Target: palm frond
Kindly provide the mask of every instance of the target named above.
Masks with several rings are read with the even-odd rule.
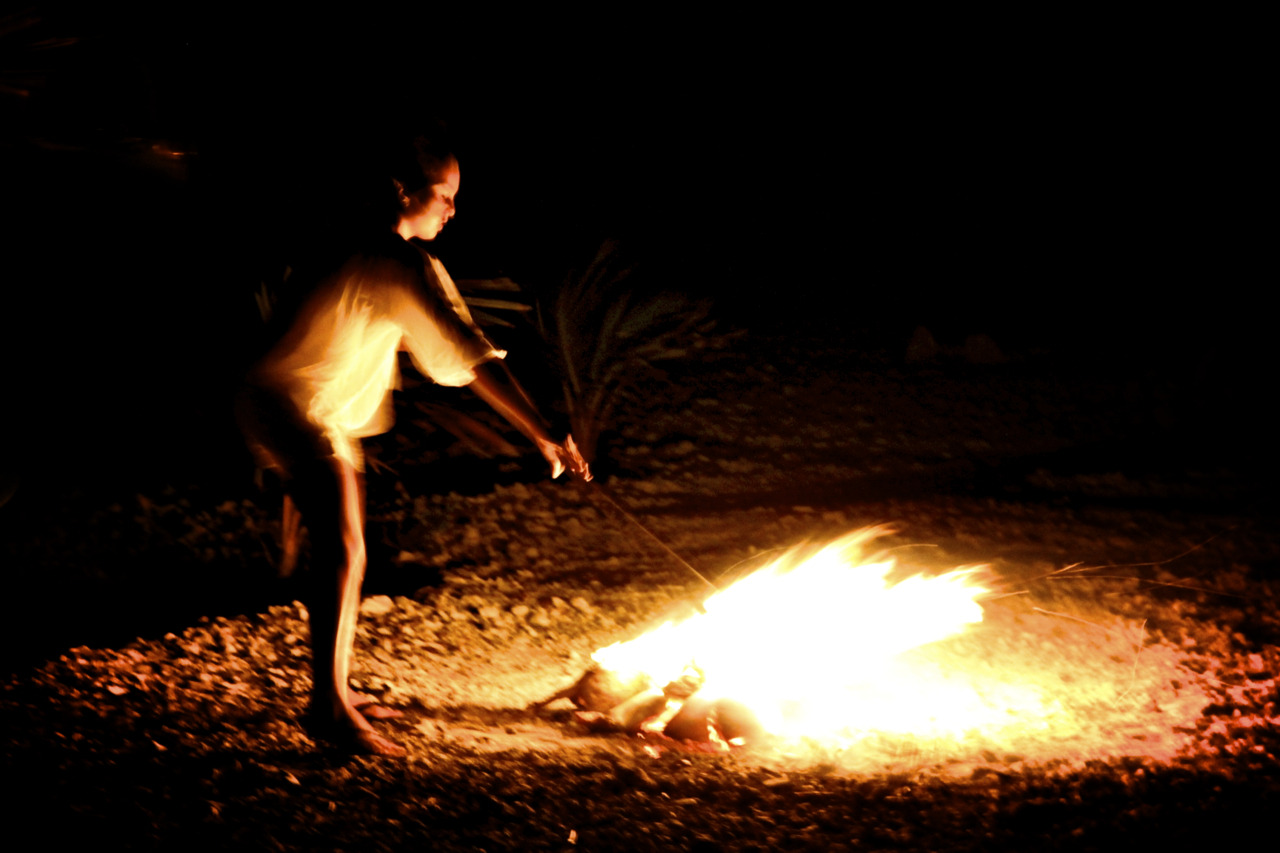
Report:
[[[616,410],[629,399],[639,377],[656,374],[655,363],[685,358],[722,346],[729,338],[713,335],[709,303],[671,292],[641,294],[635,286],[635,268],[623,260],[617,243],[606,241],[583,272],[570,274],[554,294],[545,310],[540,303],[536,316],[542,334],[556,354],[573,435],[587,460],[595,459],[601,432],[611,424]]]
[[[508,328],[516,328],[515,319],[534,310],[529,301],[521,299],[523,292],[517,283],[506,276],[492,279],[464,279],[455,282],[475,321],[482,327],[497,326]]]

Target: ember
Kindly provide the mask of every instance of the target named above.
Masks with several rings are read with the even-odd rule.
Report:
[[[1034,689],[987,685],[987,690],[956,678],[923,655],[910,652],[957,634],[984,618],[978,600],[992,591],[984,584],[985,567],[961,568],[933,578],[918,573],[903,579],[893,557],[865,555],[865,547],[889,531],[876,527],[855,531],[815,551],[798,548],[706,600],[705,612],[681,622],[670,622],[634,640],[600,649],[593,656],[596,666],[566,694],[584,711],[604,714],[603,721],[631,730],[661,731],[682,739],[724,743],[746,741],[761,733],[839,744],[855,741],[873,732],[952,735],[1009,722],[1012,715],[1045,713]]]

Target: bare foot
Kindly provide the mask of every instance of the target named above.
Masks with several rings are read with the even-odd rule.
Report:
[[[325,714],[317,714],[313,707],[304,714],[302,722],[303,728],[312,739],[335,747],[348,753],[362,755],[376,755],[388,757],[405,757],[408,753],[402,746],[376,732],[360,712],[355,712],[355,719],[336,720]]]
[[[390,719],[402,717],[403,713],[397,709],[379,704],[378,700],[374,697],[351,691],[349,697],[352,705],[359,713],[367,719]]]
[[[340,747],[354,754],[373,755],[395,758],[406,758],[407,752],[403,746],[389,739],[370,729],[348,730],[351,736],[344,741],[335,741]]]

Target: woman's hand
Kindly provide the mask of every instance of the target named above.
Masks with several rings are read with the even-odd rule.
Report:
[[[581,455],[571,435],[561,445],[546,439],[537,439],[537,446],[551,466],[553,479],[558,477],[567,469],[573,474],[581,478],[584,482],[592,479],[588,464]]]
[[[532,403],[506,368],[489,362],[475,366],[475,377],[470,386],[481,398],[535,444],[551,466],[553,479],[557,477],[567,469],[584,481],[590,481],[592,476],[571,435],[567,436],[563,444],[553,442],[545,431],[544,422],[533,407]]]

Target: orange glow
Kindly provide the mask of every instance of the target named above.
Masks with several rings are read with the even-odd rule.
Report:
[[[979,599],[991,591],[984,583],[984,567],[961,568],[936,577],[918,574],[893,582],[900,573],[892,556],[865,557],[864,548],[888,531],[872,527],[851,533],[807,556],[795,550],[706,600],[706,612],[681,622],[669,622],[635,640],[602,648],[592,656],[598,665],[625,678],[642,673],[655,690],[677,679],[691,666],[706,679],[696,696],[710,703],[724,698],[746,706],[770,734],[836,744],[854,742],[874,732],[947,737],[1041,718],[1050,711],[1037,689],[996,682],[974,683],[913,652],[961,633],[984,619]]]

